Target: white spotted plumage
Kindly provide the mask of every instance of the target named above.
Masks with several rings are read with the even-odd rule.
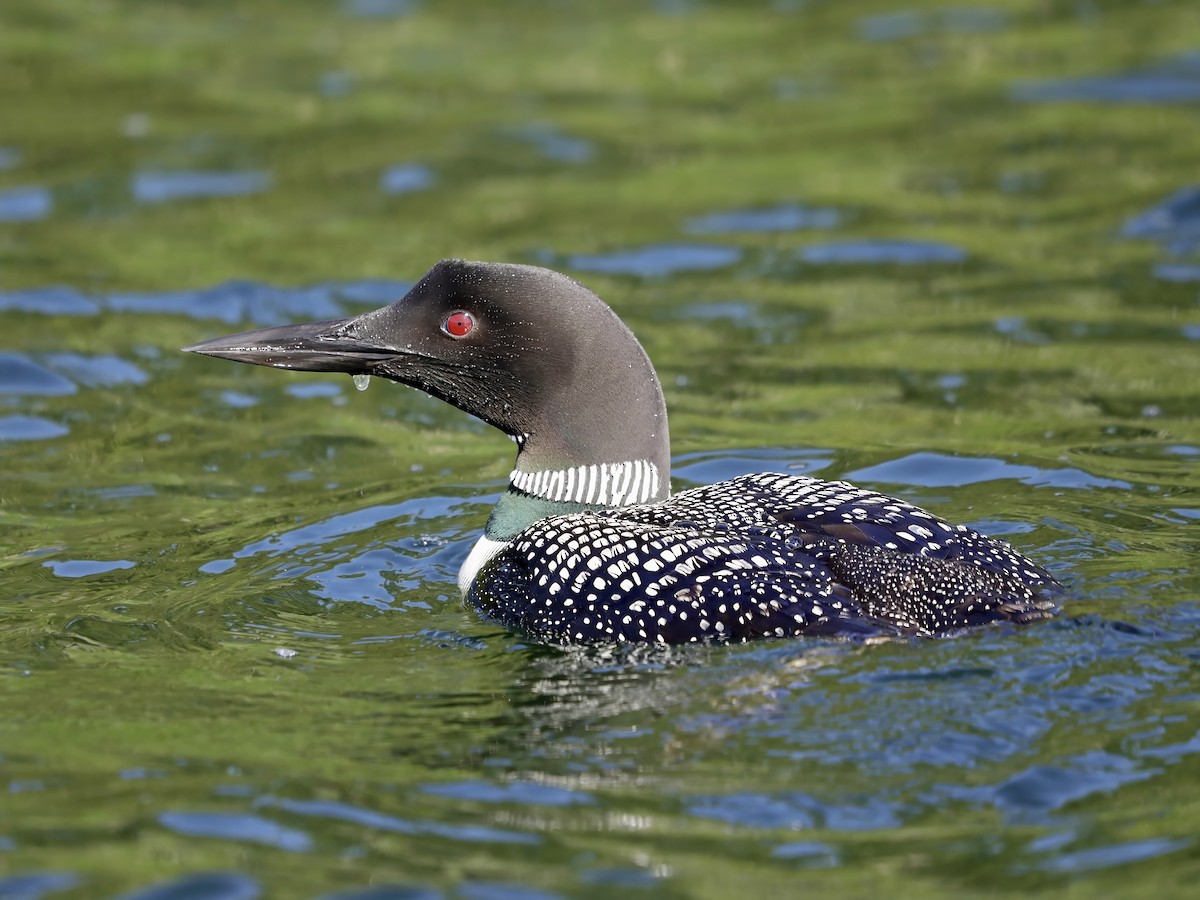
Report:
[[[611,498],[631,505],[545,518],[534,523],[487,559],[468,592],[469,599],[500,620],[540,638],[560,642],[633,641],[674,643],[822,634],[857,636],[880,633],[939,634],[992,620],[1027,621],[1048,616],[1057,582],[1006,544],[962,526],[952,526],[911,504],[842,482],[772,474],[751,475],[683,492],[662,503],[643,505],[634,500],[653,489],[654,468],[642,460],[603,466],[578,467],[576,482],[596,485],[591,495],[599,498],[604,481],[612,485]],[[513,486],[550,484],[567,481],[515,471]]]

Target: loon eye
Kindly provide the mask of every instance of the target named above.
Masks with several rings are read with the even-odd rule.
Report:
[[[470,334],[475,326],[475,318],[468,312],[459,310],[451,313],[443,320],[441,327],[444,333],[454,338],[462,338]]]

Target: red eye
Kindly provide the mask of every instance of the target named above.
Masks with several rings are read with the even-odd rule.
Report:
[[[472,315],[465,311],[455,311],[448,315],[442,324],[442,330],[451,337],[461,338],[466,336],[474,329],[475,321]]]

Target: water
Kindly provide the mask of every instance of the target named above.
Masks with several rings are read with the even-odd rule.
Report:
[[[639,2],[489,6],[376,1],[238,7],[29,2],[0,12],[0,99],[6,114],[0,172],[0,897],[79,898],[790,896],[798,884],[827,895],[1081,894],[1187,896],[1199,877],[1200,503],[1200,311],[1195,272],[1195,65],[1200,23],[1189,4],[956,4]],[[610,300],[656,361],[671,411],[677,489],[763,469],[854,479],[1009,539],[1070,585],[1059,620],[946,640],[852,645],[813,640],[662,651],[546,648],[504,631],[459,604],[454,579],[512,466],[512,444],[454,409],[384,381],[263,370],[180,354],[176,348],[241,328],[354,314],[400,297],[434,260],[447,255],[554,264]]]
[[[572,269],[614,275],[625,275],[653,278],[688,272],[725,268],[737,262],[742,256],[740,249],[710,244],[661,244],[597,254],[579,254],[571,256],[565,261]],[[546,263],[555,262],[547,258]]]
[[[163,203],[198,198],[235,196],[258,193],[270,189],[271,177],[264,172],[143,171],[135,174],[130,181],[130,193],[137,202],[149,204]]]
[[[387,168],[380,179],[380,185],[383,193],[395,195],[425,190],[433,186],[436,180],[435,174],[427,167],[417,164],[401,164]]]

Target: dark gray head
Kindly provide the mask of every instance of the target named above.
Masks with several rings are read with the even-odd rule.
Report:
[[[631,332],[598,296],[562,274],[532,266],[448,260],[436,264],[403,298],[379,310],[346,319],[262,329],[185,347],[191,352],[280,368],[379,376],[417,388],[471,413],[516,439],[520,449],[513,484],[518,493],[573,507],[660,500],[669,494],[669,443],[665,406],[652,364]],[[611,477],[602,497],[599,481]]]

